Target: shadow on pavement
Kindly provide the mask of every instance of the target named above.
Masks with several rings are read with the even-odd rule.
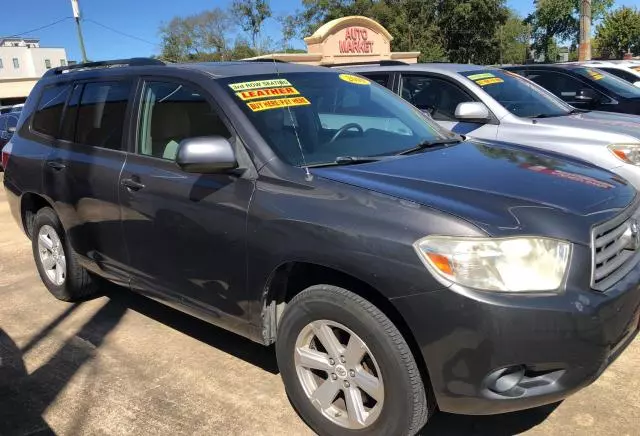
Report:
[[[556,403],[549,405],[527,410],[498,415],[482,416],[473,416],[459,415],[440,412],[433,416],[426,426],[417,434],[421,436],[429,436],[433,435],[442,436],[510,436],[522,433],[542,423],[561,403]]]
[[[113,302],[143,315],[193,338],[273,374],[279,374],[277,363],[273,346],[265,347],[241,336],[213,325],[126,289],[112,285],[105,285],[104,294]]]

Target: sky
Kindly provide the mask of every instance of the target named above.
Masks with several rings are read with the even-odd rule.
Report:
[[[158,29],[163,22],[169,22],[175,15],[183,16],[196,13],[216,6],[226,8],[233,0],[79,0],[83,18],[83,31],[88,57],[93,60],[98,60],[152,55],[160,52]],[[64,47],[67,51],[68,59],[75,60],[81,59],[75,24],[72,18],[71,0],[22,0],[16,1],[0,0],[4,2],[2,15],[4,19],[0,21],[0,36],[11,36],[26,33],[20,36],[40,37],[42,47]],[[301,0],[270,0],[273,16],[286,15],[300,8]],[[533,0],[507,0],[508,5],[524,16],[533,9]],[[268,19],[262,34],[272,37],[276,41],[280,39],[279,24],[273,19]],[[640,7],[640,0],[616,0],[616,6],[624,5]],[[49,27],[38,30],[41,26],[47,26],[59,20],[64,20]],[[304,48],[304,42],[298,41],[294,44],[300,48]]]

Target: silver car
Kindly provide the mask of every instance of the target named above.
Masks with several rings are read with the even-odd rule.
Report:
[[[351,66],[346,68],[393,90],[422,111],[427,113],[442,126],[459,134],[478,138],[513,142],[565,154],[586,160],[621,175],[640,189],[640,116],[576,109],[529,80],[510,72],[495,68],[462,64],[411,64]]]

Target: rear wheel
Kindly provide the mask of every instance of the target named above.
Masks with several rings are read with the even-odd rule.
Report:
[[[69,245],[60,221],[54,211],[47,207],[39,210],[35,217],[31,234],[34,259],[41,278],[48,290],[57,298],[63,301],[78,301],[86,298],[96,293],[96,285],[87,271],[79,265]]]
[[[279,366],[288,395],[299,414],[312,429],[322,435],[388,434],[399,435],[412,435],[421,429],[436,406],[433,402],[427,402],[426,390],[414,358],[404,338],[384,313],[360,296],[341,288],[319,284],[309,288],[299,294],[288,304],[278,329],[276,349]]]

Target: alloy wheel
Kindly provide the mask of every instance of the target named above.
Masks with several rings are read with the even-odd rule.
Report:
[[[48,225],[44,225],[40,229],[37,236],[38,238],[37,243],[40,263],[46,275],[50,282],[57,286],[63,285],[65,281],[67,267],[65,253],[60,238],[54,228]]]

